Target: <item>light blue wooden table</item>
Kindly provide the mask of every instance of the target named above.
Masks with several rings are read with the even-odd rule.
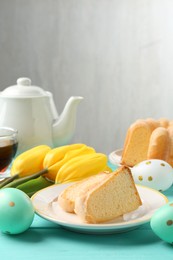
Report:
[[[149,223],[141,226],[138,228],[125,233],[106,235],[93,235],[76,233],[62,228],[58,225],[43,219],[36,215],[31,227],[24,233],[17,235],[9,235],[0,233],[0,259],[4,260],[8,259],[19,260],[28,260],[26,259],[35,260],[50,260],[54,259],[59,260],[72,259],[76,260],[80,259],[84,260],[95,259],[93,260],[110,259],[114,260],[117,259],[133,259],[137,260],[144,259],[173,259],[173,246],[159,239],[152,231]],[[172,187],[164,193],[169,199],[173,201],[173,187]]]

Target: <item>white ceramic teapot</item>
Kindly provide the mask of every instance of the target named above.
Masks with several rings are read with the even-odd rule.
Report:
[[[31,80],[28,78],[19,78],[17,81],[17,85],[9,87],[0,92],[0,126],[6,126],[14,128],[18,130],[18,138],[19,142],[18,149],[18,154],[34,146],[42,144],[46,144],[52,147],[68,144],[73,136],[75,130],[76,118],[76,108],[79,103],[83,98],[78,96],[72,97],[68,100],[62,113],[59,117],[54,103],[52,94],[50,92],[46,91],[39,87],[35,86],[31,86]]]

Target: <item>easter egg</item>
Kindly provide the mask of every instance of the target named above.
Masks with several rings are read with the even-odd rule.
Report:
[[[0,190],[0,229],[3,233],[12,234],[18,234],[23,232],[29,228],[33,220],[34,216],[34,209],[32,203],[30,199],[23,191],[13,188],[5,188]]]
[[[152,160],[146,160],[138,164],[131,169],[134,180],[136,184],[140,184],[146,186],[160,191],[164,191],[168,189],[172,185],[173,181],[173,168],[166,162],[162,160],[154,159],[150,159]]]
[[[158,209],[153,215],[150,222],[151,227],[153,231],[158,237],[166,242],[173,244],[173,201],[171,202],[170,202]]]

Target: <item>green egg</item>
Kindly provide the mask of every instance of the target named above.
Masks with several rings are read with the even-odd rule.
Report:
[[[34,218],[34,209],[32,203],[30,199],[23,191],[13,188],[5,188],[0,190],[0,229],[3,233],[12,234],[18,234],[23,232],[27,230],[30,226],[31,225]]]
[[[158,209],[154,214],[151,219],[150,224],[153,231],[158,237],[166,242],[173,244],[173,201],[171,202],[170,202]]]

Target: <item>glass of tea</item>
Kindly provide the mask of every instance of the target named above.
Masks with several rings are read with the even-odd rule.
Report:
[[[18,141],[17,138],[18,134],[17,130],[7,127],[0,127],[0,173],[4,173],[12,161],[16,153],[18,145]]]

